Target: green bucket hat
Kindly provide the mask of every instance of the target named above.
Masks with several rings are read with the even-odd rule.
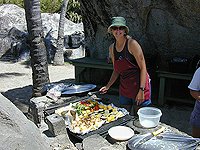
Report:
[[[124,26],[125,27],[125,31],[128,35],[129,29],[126,25],[126,21],[124,17],[112,17],[112,24],[108,27],[108,31],[110,34],[112,29],[110,29],[114,26]]]

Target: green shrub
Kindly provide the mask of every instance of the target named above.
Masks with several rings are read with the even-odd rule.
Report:
[[[77,23],[80,22],[82,22],[82,18],[80,8],[80,2],[79,4],[78,0],[69,0],[68,6],[67,9],[66,17],[70,20]]]
[[[70,20],[77,23],[82,21],[82,17],[80,11],[80,2],[79,4],[78,0],[69,0],[67,8],[66,17]],[[46,13],[58,13],[60,12],[60,8],[61,6],[62,0],[42,0],[40,1],[41,5],[41,12]],[[24,4],[23,0],[0,0],[0,4],[15,4],[19,6],[20,7],[24,8]]]

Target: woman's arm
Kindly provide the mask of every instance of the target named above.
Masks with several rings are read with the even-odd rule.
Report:
[[[99,91],[101,91],[102,94],[106,93],[116,80],[118,78],[119,74],[114,70],[113,71],[109,81],[106,86],[102,87]],[[112,44],[109,48],[110,56],[114,67],[114,60],[113,45],[115,44]]]
[[[146,78],[147,71],[146,66],[146,65],[142,49],[141,47],[136,40],[132,39],[130,39],[129,42],[129,51],[135,58],[140,69],[140,83],[139,87],[145,88]],[[137,104],[139,104],[143,102],[144,100],[144,91],[140,90],[139,91],[136,97]]]
[[[190,90],[190,92],[191,96],[197,100],[200,100],[200,68],[198,68],[195,72],[190,83],[188,87]]]
[[[190,93],[193,98],[200,101],[200,91],[198,91],[190,90]]]

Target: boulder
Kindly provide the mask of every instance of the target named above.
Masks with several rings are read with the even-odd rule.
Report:
[[[25,10],[16,5],[12,4],[5,4],[0,6],[0,58],[7,52],[17,60],[27,59],[29,55],[29,51],[27,39],[28,35],[27,32],[27,28],[25,16]],[[58,28],[59,24],[60,14],[56,13],[53,14],[49,13],[41,13],[43,29],[44,33],[44,39],[45,45],[47,49],[49,57],[52,61],[54,56],[57,45],[56,43],[58,35]],[[64,51],[68,49],[72,49],[72,53],[75,50],[79,50],[81,45],[83,47],[84,40],[83,25],[82,23],[77,23],[77,24],[67,19],[65,19],[64,30],[64,36],[67,37],[71,36],[71,42],[68,37],[67,39],[66,37],[64,43],[65,46]],[[80,52],[79,57],[83,56],[82,55],[82,52]],[[73,55],[68,56],[73,59]],[[13,55],[16,54],[17,52],[17,55]]]
[[[13,150],[13,149],[28,150],[34,149],[37,150],[46,150],[50,149],[50,147],[46,142],[42,136],[39,130],[34,123],[27,119],[23,113],[10,101],[2,95],[0,93],[0,131],[1,129],[0,136],[0,149]]]

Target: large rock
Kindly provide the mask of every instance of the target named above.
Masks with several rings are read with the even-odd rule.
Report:
[[[25,10],[13,4],[5,4],[0,6],[0,59],[3,54],[9,50],[11,50],[12,55],[14,53],[12,52],[17,53],[17,54],[19,58],[15,58],[18,59],[22,59],[19,52],[29,51],[26,40],[27,38],[27,28],[25,16]],[[41,13],[43,29],[44,33],[45,39],[44,39],[46,47],[50,55],[51,59],[53,59],[53,56],[55,52],[56,46],[57,48],[56,41],[58,37],[58,28],[59,24],[60,14],[56,13],[52,14],[48,13]],[[78,57],[82,57],[81,45],[84,45],[84,42],[83,24],[81,23],[76,24],[69,20],[65,18],[64,31],[64,35],[65,37],[69,37],[71,38],[71,42],[68,38],[65,38],[64,44],[65,46],[64,50],[69,49],[73,51],[75,48],[75,50],[79,48],[81,52],[78,56]],[[13,31],[21,32],[20,36],[13,34]],[[23,56],[24,58],[24,54],[23,52]]]
[[[5,33],[6,35],[10,30],[10,29],[14,27],[22,31],[27,32],[27,27],[25,17],[25,11],[24,9],[17,6],[18,5],[10,4],[5,4],[0,6],[0,23],[1,29],[0,27],[1,34]],[[55,38],[57,38],[58,32],[58,28],[60,16],[60,14],[56,13],[52,14],[48,13],[41,13],[43,27],[44,31],[44,35],[45,35],[50,31],[51,31],[51,35]],[[81,23],[77,24],[67,19],[65,19],[65,23],[64,28],[65,26],[64,34],[66,35],[70,35],[74,33],[75,33],[75,31],[79,32],[83,32],[83,24]]]
[[[111,17],[116,16],[122,16],[126,18],[128,27],[130,28],[130,35],[134,38],[138,40],[144,50],[145,54],[154,54],[159,53],[163,59],[161,59],[162,61],[168,59],[175,56],[188,57],[193,57],[194,55],[199,53],[200,47],[200,27],[199,29],[200,21],[200,1],[180,0],[161,0],[157,1],[149,0],[117,0],[102,0],[100,4],[98,0],[93,1],[87,0],[80,0],[84,26],[85,34],[86,47],[90,50],[92,57],[95,57],[105,59],[108,54],[108,49],[109,45],[113,42],[112,36],[107,33],[107,27],[110,25]]]
[[[0,145],[0,149],[5,150],[12,150],[16,149],[23,150],[49,150],[50,148],[48,144],[43,139],[39,130],[35,125],[34,123],[27,119],[24,115],[18,108],[2,95],[0,94]]]

